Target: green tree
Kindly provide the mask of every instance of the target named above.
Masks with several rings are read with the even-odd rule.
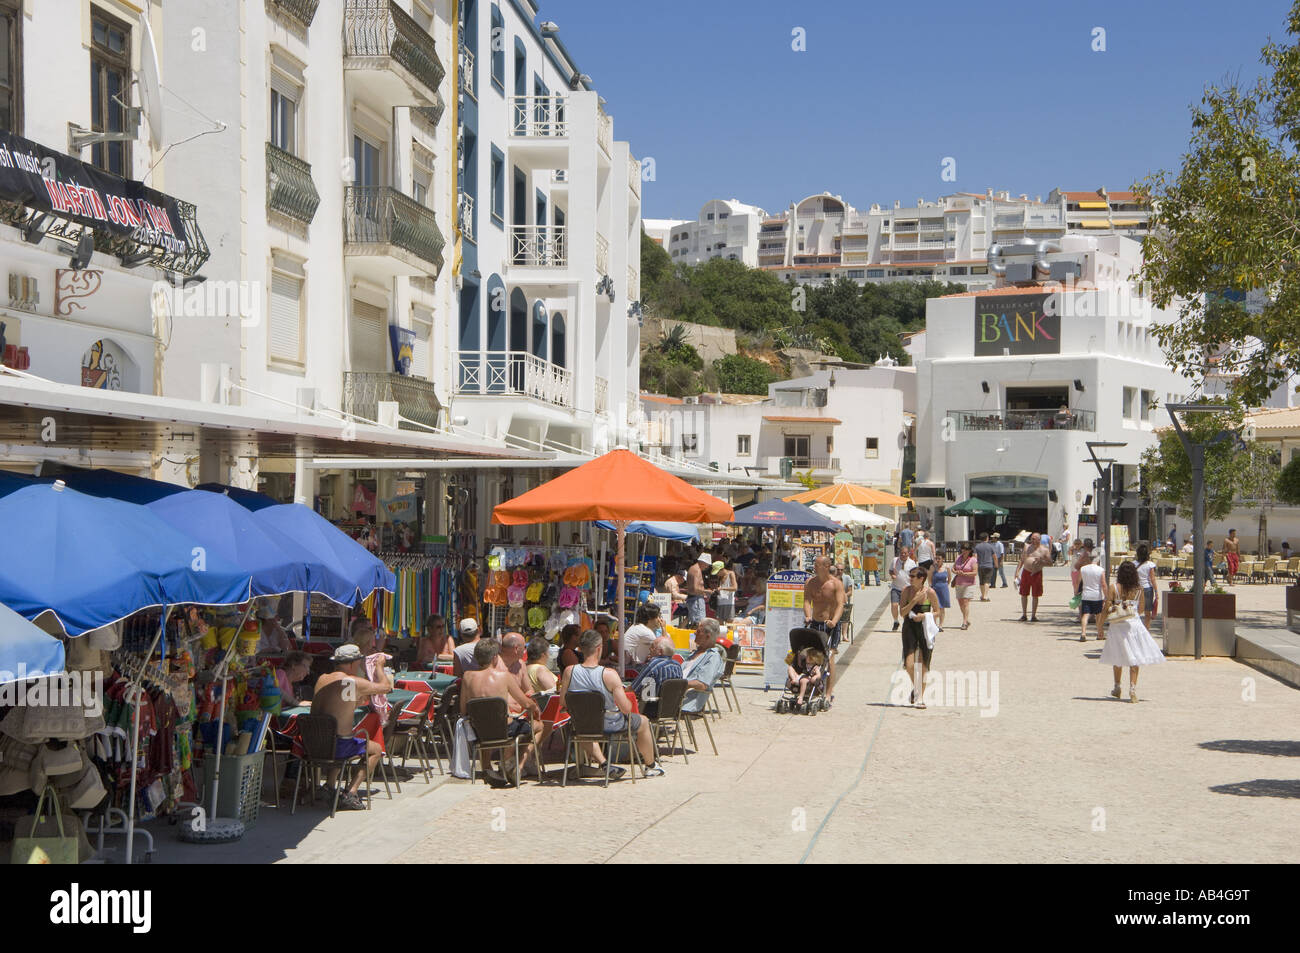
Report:
[[[1300,455],[1290,460],[1281,470],[1278,474],[1275,486],[1277,498],[1280,502],[1290,505],[1300,505]]]
[[[643,298],[647,297],[652,290],[657,289],[671,276],[673,269],[671,257],[665,249],[646,234],[643,227],[641,234],[640,249],[640,270],[641,290]]]
[[[743,355],[737,354],[725,356],[713,362],[713,368],[717,376],[719,390],[725,393],[763,395],[768,394],[768,384],[777,379],[770,368],[765,362]]]
[[[1179,172],[1158,171],[1135,188],[1153,206],[1152,231],[1144,242],[1145,263],[1139,277],[1148,283],[1152,300],[1163,309],[1178,300],[1178,318],[1152,328],[1173,363],[1185,376],[1199,382],[1209,369],[1230,375],[1229,397],[1246,405],[1257,405],[1300,368],[1300,270],[1295,267],[1300,257],[1300,155],[1300,46],[1269,43],[1262,49],[1261,60],[1272,71],[1248,86],[1233,82],[1207,87],[1199,106],[1192,107],[1192,135]],[[1266,289],[1268,300],[1257,314],[1242,306],[1246,293]],[[1300,0],[1296,0],[1287,16],[1287,34],[1300,36]]]
[[[1150,481],[1163,488],[1161,494],[1166,501],[1176,505],[1180,516],[1189,520],[1192,516],[1192,474],[1190,461],[1179,437],[1172,427],[1160,432],[1158,445],[1147,449],[1140,460]],[[1234,498],[1245,482],[1250,464],[1250,455],[1240,453],[1233,440],[1224,440],[1208,448],[1205,455],[1205,519],[1210,520],[1222,519],[1232,509]],[[1183,419],[1185,429],[1193,442],[1205,443],[1224,430],[1238,434],[1242,425],[1242,415],[1235,411],[1227,414],[1189,413]]]

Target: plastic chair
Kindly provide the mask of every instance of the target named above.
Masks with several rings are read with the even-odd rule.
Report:
[[[515,787],[519,787],[521,782],[521,760],[519,754],[520,736],[507,737],[509,725],[508,705],[505,699],[496,697],[470,699],[466,705],[466,713],[476,736],[471,749],[471,784],[475,779],[479,755],[485,752],[502,751],[513,748],[515,761],[514,774]]]
[[[605,695],[599,692],[571,692],[565,694],[564,705],[570,716],[564,768],[561,777],[561,786],[567,786],[568,770],[571,762],[575,767],[581,766],[577,748],[580,743],[592,742],[606,745],[604,786],[608,787],[612,762],[610,755],[610,743],[618,736],[625,736],[629,747],[631,762],[631,776],[634,783],[637,764],[641,764],[632,729],[631,717],[625,720],[625,729],[613,732],[606,732],[604,727]]]
[[[348,765],[357,764],[362,772],[361,789],[369,811],[372,805],[368,791],[369,773],[365,753],[345,758],[337,758],[335,754],[338,735],[336,719],[332,716],[303,714],[297,717],[295,724],[304,753],[300,758],[300,768],[295,782],[291,813],[296,813],[299,785],[306,771],[312,771],[314,779],[318,778],[320,769],[338,769],[339,773],[330,812],[330,818],[335,816],[339,795],[346,783]],[[318,786],[313,779],[312,796],[314,802]]]
[[[402,766],[405,767],[412,747],[414,748],[427,782],[431,784],[431,770],[425,746],[425,738],[429,721],[434,709],[433,693],[426,692],[417,695],[406,708],[402,710],[396,725],[396,734],[405,739],[402,755]],[[441,771],[441,760],[439,766]]]
[[[719,678],[715,686],[715,691],[720,690],[728,706],[729,711],[733,710],[732,701],[736,702],[734,709],[737,713],[743,713],[732,681],[732,677],[740,654],[740,645],[733,645],[727,649],[727,659],[723,673]]]

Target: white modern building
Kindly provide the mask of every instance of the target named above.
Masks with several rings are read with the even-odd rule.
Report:
[[[725,480],[741,476],[789,481],[795,472],[810,472],[819,483],[846,482],[899,492],[909,462],[916,393],[916,369],[883,363],[873,366],[827,364],[811,376],[770,384],[767,396],[709,395],[682,400],[642,394],[648,441],[656,454],[699,462],[722,473]]]
[[[1088,238],[1070,236],[1060,240],[1061,252],[1020,258],[1023,281],[928,301],[923,357],[918,363],[917,479],[911,490],[923,523],[930,522],[949,539],[967,538],[967,520],[942,517],[943,508],[972,496],[1009,508],[1006,531],[1076,529],[1079,514],[1095,507],[1094,482],[1099,477],[1086,448],[1088,440],[1124,443],[1097,453],[1115,460],[1115,518],[1128,523],[1134,537],[1151,533],[1137,480],[1137,465],[1143,451],[1155,443],[1165,403],[1184,398],[1188,382],[1170,368],[1150,329],[1153,322],[1172,317],[1134,294],[1129,279],[1142,263],[1139,243],[1119,236]],[[1045,271],[1063,280],[1075,272],[1075,284],[1039,282]],[[974,521],[971,529],[989,529],[990,521]]]
[[[670,239],[667,248],[674,263],[697,264],[715,258],[723,258],[740,261],[753,268],[758,262],[758,239],[760,224],[767,216],[762,209],[733,200],[714,199],[704,203],[695,222],[685,222],[670,230]]]
[[[647,236],[657,244],[666,249],[670,243],[672,232],[682,225],[689,224],[687,220],[669,219],[642,219],[643,229]]]

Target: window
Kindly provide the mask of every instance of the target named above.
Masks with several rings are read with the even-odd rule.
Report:
[[[386,316],[385,309],[367,302],[354,300],[351,330],[351,343],[352,371],[382,372],[388,370]]]
[[[737,455],[742,456],[749,456],[751,453],[751,435],[745,434],[737,436]]]
[[[713,221],[715,217],[714,213],[708,213],[707,216],[707,220],[709,221]]]
[[[495,224],[503,227],[505,194],[504,177],[504,157],[502,152],[492,145],[491,156],[491,215]]]
[[[505,91],[504,82],[505,56],[505,35],[504,20],[498,6],[494,4],[491,9],[491,79],[494,86],[503,96]]]
[[[1151,411],[1156,399],[1155,392],[1148,390],[1141,390],[1141,396],[1140,419],[1144,422],[1151,422]]]
[[[367,188],[377,187],[383,184],[383,177],[380,147],[360,136],[354,136],[354,153],[353,157],[355,173],[354,185],[358,187]]]
[[[834,453],[834,438],[831,434],[826,437],[826,453],[829,455]]]
[[[720,220],[729,219],[729,212],[722,212],[718,214],[718,219]]]
[[[1137,398],[1137,389],[1130,387],[1123,387],[1123,418],[1130,421],[1136,419],[1136,410],[1135,405]]]
[[[21,39],[22,23],[21,0],[0,0],[0,130],[22,134],[22,48]]]
[[[92,7],[91,82],[91,129],[97,132],[121,133],[126,131],[127,107],[130,100],[130,27]],[[116,175],[129,178],[131,171],[130,141],[98,143],[92,147],[92,165]]]
[[[684,453],[698,453],[698,434],[682,434],[682,449]]]
[[[810,435],[784,435],[784,456],[792,458],[795,468],[806,468],[810,466],[809,460],[810,456]]]
[[[879,455],[879,438],[875,437],[865,437],[865,458],[870,459],[876,459]]]
[[[428,194],[432,183],[433,173],[432,169],[433,161],[433,154],[417,144],[413,144],[412,157],[412,197],[422,205],[428,205]]]
[[[268,330],[268,358],[270,362],[286,362],[299,365],[303,363],[303,305],[304,278],[301,263],[275,253],[272,268]]]
[[[298,155],[297,146],[298,137],[297,126],[299,105],[302,92],[301,86],[279,71],[273,70],[271,77],[270,100],[270,142],[276,147],[292,155]]]

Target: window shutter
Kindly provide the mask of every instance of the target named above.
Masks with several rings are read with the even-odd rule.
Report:
[[[290,275],[273,274],[271,284],[269,334],[269,355],[271,359],[296,363],[302,363],[301,282]]]
[[[385,352],[387,348],[387,330],[384,309],[364,302],[354,300],[351,350],[353,371],[383,372],[389,368]]]
[[[431,362],[432,358],[431,347],[432,315],[419,309],[412,309],[412,328],[416,334],[413,349],[413,356],[411,370],[411,376],[432,380],[433,376]]]

